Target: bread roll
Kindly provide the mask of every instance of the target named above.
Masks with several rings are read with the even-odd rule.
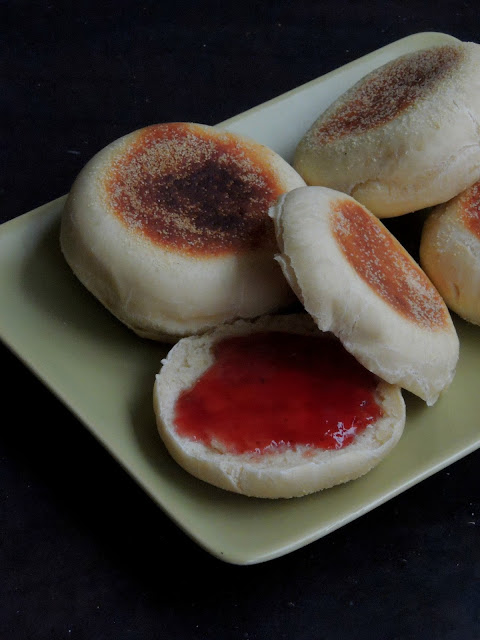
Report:
[[[430,405],[434,403],[441,391],[448,387],[454,375],[459,352],[458,338],[446,305],[423,271],[395,238],[375,216],[349,196],[324,187],[302,187],[282,196],[270,212],[275,222],[279,252],[277,258],[292,287],[321,330],[333,332],[350,352],[368,369],[392,384],[397,384],[421,397]]]
[[[254,322],[240,321],[219,327],[207,334],[181,339],[170,351],[154,384],[154,406],[159,433],[172,457],[191,474],[222,489],[258,498],[287,498],[305,495],[361,476],[380,462],[398,442],[405,424],[405,406],[399,387],[383,382],[362,367],[331,334],[322,334],[306,313],[263,317]]]
[[[325,186],[349,194],[380,218],[396,216],[447,201],[480,178],[480,45],[473,43],[460,43],[437,46],[407,54],[371,72],[331,105],[318,119],[299,142],[293,165],[309,185]]]
[[[439,291],[449,308],[468,321],[480,326],[480,182],[477,183],[449,202],[434,208],[427,218],[423,228],[420,246],[420,263]]]
[[[72,188],[62,217],[61,246],[66,259],[82,283],[120,320],[142,337],[167,340],[202,331],[211,326],[240,317],[251,318],[286,305],[292,300],[292,293],[273,257],[275,246],[273,226],[268,216],[268,206],[282,193],[305,183],[285,160],[270,149],[242,136],[203,125],[190,123],[169,123],[146,127],[117,140],[98,153],[82,170]]]

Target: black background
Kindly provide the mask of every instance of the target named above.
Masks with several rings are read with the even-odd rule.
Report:
[[[42,385],[6,348],[1,347],[3,377],[0,440],[0,571],[0,638],[5,639],[237,639],[402,639],[406,638],[475,639],[480,638],[480,525],[479,452],[473,454],[342,529],[287,556],[260,565],[240,567],[222,563],[196,546],[161,512],[75,418]],[[215,124],[404,36],[423,31],[441,31],[465,40],[480,41],[478,3],[443,0],[432,2],[329,0],[325,2],[178,2],[0,2],[1,92],[1,222],[7,221],[67,192],[80,169],[95,152],[121,135],[148,124],[176,120]]]

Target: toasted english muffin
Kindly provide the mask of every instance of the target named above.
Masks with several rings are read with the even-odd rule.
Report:
[[[294,166],[308,184],[324,186],[349,194],[380,218],[396,216],[445,202],[455,196],[480,178],[480,73],[480,44],[460,43],[436,46],[404,55],[371,72],[335,101],[314,123],[299,142],[295,153]]]
[[[122,137],[99,152],[82,170],[71,189],[62,217],[60,241],[65,258],[80,281],[120,320],[142,337],[173,340],[180,336],[199,332],[223,322],[254,317],[287,305],[292,299],[292,293],[273,257],[275,246],[273,226],[268,216],[268,208],[280,194],[305,183],[291,166],[272,150],[240,135],[194,123],[166,123],[144,128]]]
[[[450,201],[433,209],[427,218],[423,228],[420,246],[420,263],[439,291],[450,309],[469,322],[480,325],[480,181],[475,184]]]
[[[458,337],[445,303],[427,276],[396,239],[374,215],[348,195],[323,187],[303,187],[284,194],[270,211],[275,223],[279,252],[277,258],[293,289],[321,330],[333,332],[350,352],[368,369],[391,384],[397,384],[419,396],[432,405],[453,379],[459,352]]]
[[[307,313],[261,317],[253,322],[239,320],[231,325],[224,325],[203,335],[183,338],[170,351],[155,381],[153,399],[159,433],[172,457],[187,471],[199,479],[226,490],[257,498],[287,498],[303,496],[360,477],[383,460],[400,439],[405,423],[405,405],[399,387],[386,383],[362,367],[332,335],[320,332]]]

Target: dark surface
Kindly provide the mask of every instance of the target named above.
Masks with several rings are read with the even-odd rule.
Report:
[[[72,415],[68,412],[14,356],[1,346],[4,380],[0,442],[1,544],[0,639],[148,639],[152,638],[299,639],[476,639],[480,637],[480,492],[478,478],[480,451],[473,454],[337,532],[283,558],[251,567],[230,566],[206,554],[177,529]],[[187,120],[214,124],[404,36],[423,31],[444,31],[462,39],[480,41],[477,3],[444,0],[423,4],[391,1],[363,3],[345,0],[259,3],[183,2],[164,4],[157,2],[76,3],[42,2],[0,2],[2,167],[0,221],[7,221],[67,192],[78,171],[95,152],[124,133],[154,122]]]

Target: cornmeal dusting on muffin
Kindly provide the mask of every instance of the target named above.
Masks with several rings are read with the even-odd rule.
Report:
[[[330,143],[347,135],[357,135],[388,123],[435,88],[437,84],[450,74],[459,63],[463,53],[460,48],[450,45],[446,45],[413,53],[395,60],[368,76],[329,109],[307,135],[307,140],[315,145]]]
[[[383,299],[405,317],[424,327],[433,328],[444,328],[448,323],[448,312],[442,299],[425,274],[398,242],[386,229],[380,221],[371,215],[359,204],[348,200],[339,200],[333,208],[330,223],[336,242],[358,275]]]
[[[475,236],[480,239],[480,180],[467,190],[462,197],[463,202],[461,208],[461,214],[462,220],[466,228]]]
[[[107,207],[117,215],[125,224],[143,234],[155,243],[182,253],[204,257],[274,246],[274,233],[268,214],[268,208],[282,192],[278,179],[255,148],[247,146],[234,135],[219,131],[207,132],[199,127],[182,123],[171,123],[145,128],[126,149],[118,154],[103,181]]]

